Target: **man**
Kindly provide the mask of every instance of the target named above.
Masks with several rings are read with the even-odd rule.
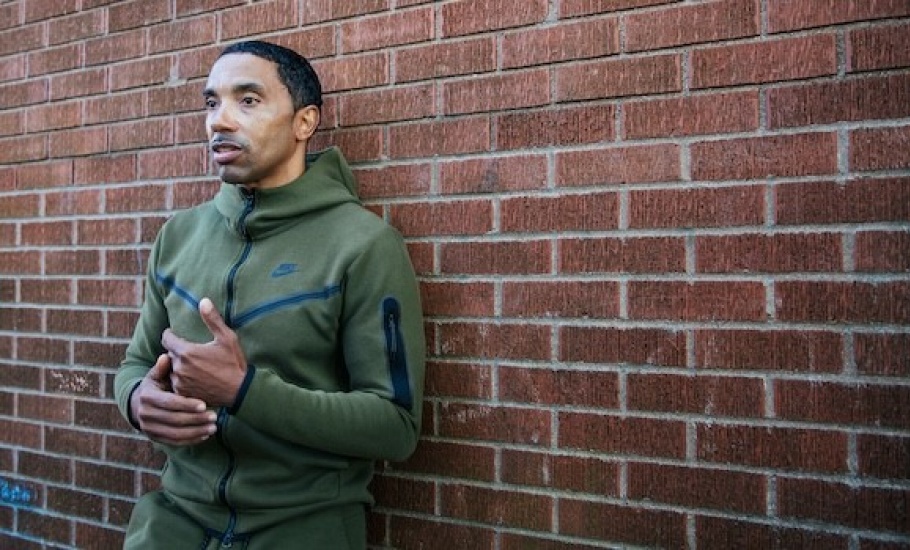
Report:
[[[161,489],[143,496],[133,511],[125,541],[125,548],[277,548],[340,549],[365,547],[365,507],[373,503],[367,489],[376,460],[402,460],[412,453],[419,435],[425,346],[416,278],[399,234],[359,204],[351,171],[337,148],[307,156],[307,143],[320,123],[321,87],[308,61],[290,50],[256,40],[229,46],[213,65],[204,90],[207,135],[222,186],[214,200],[175,215],[161,230],[150,255],[145,299],[137,326],[115,381],[115,395],[123,415],[167,454]]]

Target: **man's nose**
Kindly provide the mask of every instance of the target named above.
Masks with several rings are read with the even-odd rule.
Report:
[[[236,120],[228,105],[223,103],[208,113],[207,122],[209,129],[213,132],[227,132],[236,130]]]

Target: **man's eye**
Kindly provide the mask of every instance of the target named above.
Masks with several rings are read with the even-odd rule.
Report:
[[[207,110],[211,110],[217,107],[217,101],[211,98],[207,98],[204,103]]]
[[[259,102],[258,98],[251,96],[246,96],[241,99],[241,104],[242,104],[246,106],[251,106]]]

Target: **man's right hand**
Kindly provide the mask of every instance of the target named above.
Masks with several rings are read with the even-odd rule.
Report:
[[[171,363],[167,354],[162,354],[132,394],[129,405],[132,417],[139,425],[141,431],[154,441],[177,446],[195,445],[203,441],[216,432],[216,414],[206,409],[206,403],[198,399],[184,397],[172,392],[170,386]]]

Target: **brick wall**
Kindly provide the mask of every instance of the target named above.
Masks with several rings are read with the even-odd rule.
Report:
[[[646,547],[888,549],[910,546],[910,2],[904,0],[290,0],[0,0],[0,547],[117,548],[133,502],[155,484],[162,459],[115,412],[110,384],[137,315],[145,257],[157,230],[170,213],[210,197],[216,188],[205,150],[200,91],[210,63],[223,44],[253,35],[289,45],[313,59],[329,93],[317,146],[339,144],[356,168],[367,203],[404,233],[421,279],[430,351],[424,437],[413,460],[384,466],[374,486],[380,503],[370,518],[372,543],[387,548],[546,549],[638,545]]]

